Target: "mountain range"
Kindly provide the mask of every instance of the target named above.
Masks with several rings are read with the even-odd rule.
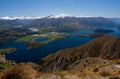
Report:
[[[78,18],[83,17],[91,17],[89,16],[74,16],[67,14],[59,14],[57,15],[42,16],[38,16],[36,17],[28,16],[4,16],[0,18],[3,20],[9,20],[22,19],[35,19],[48,18],[59,18],[72,17],[80,17]]]
[[[116,23],[106,18],[100,17],[67,17],[63,18],[48,18],[38,19],[31,22],[30,24],[24,26],[27,27],[35,27],[39,28],[46,27],[47,28],[52,27],[53,29],[57,28],[62,29],[76,29],[74,30],[78,29],[82,29],[83,28],[84,30],[84,26],[86,28],[101,27],[104,26],[102,27],[106,26],[111,27],[109,26],[114,26],[115,24]]]
[[[48,31],[46,32],[51,31],[71,31],[85,29],[96,29],[98,27],[105,27],[103,26],[111,27],[117,24],[118,22],[119,24],[119,19],[115,20],[117,19],[114,20],[113,18],[97,17],[89,17],[73,16],[62,14],[58,15],[53,16],[53,15],[48,16],[44,17],[46,16],[32,17],[28,16],[24,17],[26,16],[15,17],[11,17],[5,16],[7,17],[2,17],[0,20],[0,28],[5,27],[9,28],[13,27],[17,27],[20,26],[18,27],[29,28],[34,28],[32,27],[40,29],[40,31],[46,31],[44,32]]]

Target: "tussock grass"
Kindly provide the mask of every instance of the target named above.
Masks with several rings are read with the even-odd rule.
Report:
[[[112,73],[104,70],[99,73],[99,74],[104,77],[111,76],[112,76]]]
[[[11,64],[7,63],[0,63],[0,70],[3,70],[12,66]]]
[[[34,79],[36,75],[36,72],[31,66],[23,64],[20,64],[13,66],[9,68],[4,71],[3,72],[1,78],[2,79]]]
[[[56,74],[54,75],[58,75],[62,78],[63,78],[67,75],[70,75],[70,73],[66,71],[59,71],[54,73]]]
[[[110,77],[110,79],[120,79],[120,77],[116,76],[114,77]]]

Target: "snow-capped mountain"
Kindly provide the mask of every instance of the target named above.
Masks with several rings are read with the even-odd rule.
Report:
[[[14,20],[18,19],[21,20],[25,20],[38,19],[47,18],[51,19],[52,18],[56,18],[54,19],[60,18],[73,17],[79,18],[86,17],[87,18],[92,16],[75,16],[67,14],[59,14],[57,15],[41,16],[34,17],[28,16],[14,16],[16,17],[9,16],[5,16],[0,18],[0,19],[5,20]]]
[[[9,16],[3,16],[5,17],[1,17],[1,19],[6,20],[10,20],[21,19],[21,20],[28,19],[37,19],[38,18],[38,19],[43,17],[38,17],[25,16],[17,16],[13,17]]]
[[[69,15],[69,14],[50,15],[50,16],[37,16],[37,17],[31,17],[31,16],[15,16],[15,17],[12,17],[12,16],[5,16],[0,18],[0,19],[2,19],[2,20],[15,20],[15,19],[21,19],[21,20],[24,20],[24,19],[41,19],[41,18],[65,18],[65,17],[74,17]],[[75,17],[75,16],[74,16]]]
[[[51,26],[55,28],[56,29],[51,29],[54,30],[58,30],[56,31],[61,30],[59,31],[63,30],[64,31],[71,30],[75,29],[75,30],[79,28],[79,29],[83,28],[83,30],[85,25],[86,27],[84,28],[89,28],[89,27],[93,29],[93,25],[94,27],[98,25],[99,26],[110,26],[110,27],[114,25],[116,23],[110,20],[112,19],[100,17],[95,17],[85,16],[87,17],[83,16],[84,17],[80,16],[73,16],[66,14],[60,14],[58,15],[42,16],[35,17],[27,16],[12,17],[8,16],[7,16],[0,18],[4,20],[0,20],[0,23],[1,27],[12,27],[21,26],[21,25],[25,27],[26,28],[30,28],[34,27],[37,28],[41,28],[46,27],[44,28],[49,28],[49,26]]]

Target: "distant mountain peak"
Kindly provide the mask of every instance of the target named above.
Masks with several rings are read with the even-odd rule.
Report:
[[[5,20],[15,20],[18,19],[23,20],[27,19],[25,20],[32,19],[37,19],[48,18],[49,19],[54,18],[58,19],[56,18],[60,18],[73,17],[80,18],[85,17],[83,18],[87,17],[85,18],[91,17],[93,16],[77,16],[79,15],[73,16],[74,15],[65,14],[61,13],[61,14],[56,15],[42,16],[33,17],[31,16],[5,16],[0,18],[0,19]]]
[[[51,19],[52,18],[57,18],[55,19],[60,18],[71,17],[69,14],[60,14],[56,15],[51,15],[44,17],[47,18]]]
[[[57,14],[59,15],[51,16],[51,18],[60,18],[71,17],[69,14]]]

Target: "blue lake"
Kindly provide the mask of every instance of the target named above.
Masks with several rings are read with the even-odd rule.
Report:
[[[7,59],[10,60],[16,60],[16,62],[29,62],[27,61],[37,62],[43,57],[47,56],[48,54],[53,53],[59,50],[73,47],[83,44],[91,40],[93,38],[79,37],[65,37],[67,38],[57,40],[49,43],[45,45],[41,46],[37,48],[31,49],[26,49],[26,46],[27,42],[20,42],[10,41],[6,43],[2,46],[1,47],[1,48],[12,47],[16,47],[17,49],[16,51],[7,55],[6,56]]]
[[[88,42],[94,38],[84,37],[65,37],[67,38],[60,39],[49,43],[44,45],[37,48],[31,49],[26,49],[26,46],[27,42],[23,42],[9,41],[4,44],[5,45],[0,46],[0,48],[14,47],[18,49],[14,52],[7,55],[6,54],[6,59],[11,60],[15,60],[17,63],[22,62],[39,62],[41,58],[45,57],[46,56],[51,53],[54,53],[62,49],[70,48],[78,46]],[[94,33],[94,31],[92,30],[82,30],[78,31],[70,32],[70,34],[87,34]],[[118,37],[120,37],[120,30],[119,30],[116,28],[109,28],[111,29],[115,31],[116,32],[110,33],[108,34],[114,35]],[[48,39],[46,38],[42,38],[40,39],[36,39],[34,40],[41,42],[39,41],[44,41]]]

